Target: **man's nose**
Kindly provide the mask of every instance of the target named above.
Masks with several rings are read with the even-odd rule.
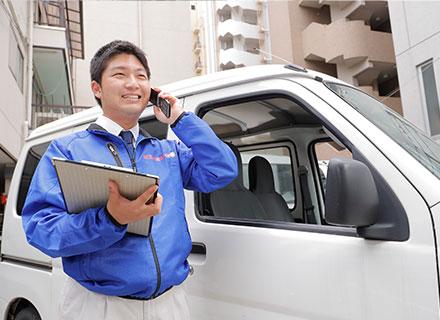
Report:
[[[131,75],[127,77],[126,84],[125,82],[126,87],[131,88],[137,88],[139,87],[139,83],[137,77],[135,75]]]

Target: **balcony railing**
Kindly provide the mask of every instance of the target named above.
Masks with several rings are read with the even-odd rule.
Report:
[[[90,106],[75,106],[67,105],[69,106],[61,105],[56,105],[36,104],[32,104],[32,130],[42,125],[62,118],[68,116],[86,109],[90,108]]]
[[[84,36],[83,25],[82,0],[60,0],[56,1],[39,0],[35,1],[34,20],[34,24],[43,25],[66,28],[66,36],[70,59],[75,58],[84,59]]]

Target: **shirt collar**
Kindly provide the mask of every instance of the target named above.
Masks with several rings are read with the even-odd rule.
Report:
[[[119,136],[120,132],[125,130],[118,124],[111,119],[103,115],[99,115],[95,123],[104,129],[108,132],[116,136]],[[138,122],[135,126],[128,130],[132,132],[134,139],[136,142],[139,135],[139,126]]]

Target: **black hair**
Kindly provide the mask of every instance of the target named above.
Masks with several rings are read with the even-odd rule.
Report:
[[[101,84],[102,74],[107,66],[108,61],[114,56],[120,54],[130,54],[135,56],[141,63],[146,71],[149,80],[151,75],[146,56],[142,49],[131,43],[127,41],[115,40],[105,45],[98,50],[93,57],[90,63],[90,70],[91,80]],[[101,107],[101,100],[95,96],[95,99]]]

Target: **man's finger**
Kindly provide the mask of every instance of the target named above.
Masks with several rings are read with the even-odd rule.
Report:
[[[151,186],[143,193],[137,198],[137,201],[144,204],[148,202],[153,196],[156,191],[157,191],[158,187],[157,185],[152,185],[154,186]]]
[[[120,195],[119,192],[118,184],[114,181],[113,180],[109,180],[108,184],[109,192],[109,197],[112,196],[118,196]]]

